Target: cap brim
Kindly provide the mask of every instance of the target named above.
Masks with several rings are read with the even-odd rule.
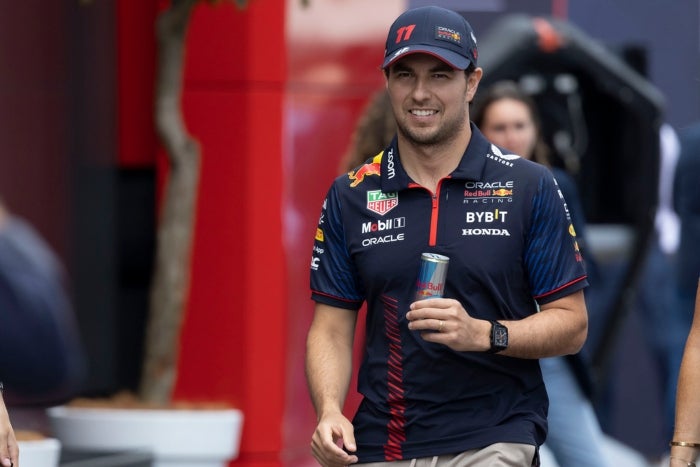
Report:
[[[422,53],[434,56],[456,69],[464,70],[467,69],[470,64],[470,60],[465,57],[450,50],[438,47],[426,45],[412,45],[401,48],[386,58],[385,59],[381,68],[386,68],[390,66],[398,60],[408,55],[419,53]]]

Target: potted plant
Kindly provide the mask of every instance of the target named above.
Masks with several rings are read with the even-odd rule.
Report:
[[[164,467],[173,462],[178,466],[221,466],[237,456],[243,419],[242,411],[228,407],[172,407],[171,397],[176,375],[180,330],[189,278],[192,235],[201,157],[200,147],[187,131],[180,107],[184,64],[185,36],[192,10],[200,0],[172,0],[169,6],[160,13],[156,25],[159,52],[155,96],[155,125],[169,162],[169,172],[162,203],[157,231],[157,248],[151,290],[143,367],[138,398],[113,398],[111,408],[98,401],[48,408],[48,416],[54,433],[65,448],[108,451],[143,449],[153,453],[156,467]],[[246,0],[234,0],[239,7],[246,5]],[[219,3],[215,0],[205,0],[209,3]]]

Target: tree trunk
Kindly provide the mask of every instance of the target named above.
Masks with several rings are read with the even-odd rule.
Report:
[[[155,94],[155,125],[168,158],[169,170],[157,232],[157,248],[150,294],[150,303],[139,397],[146,402],[164,404],[170,401],[176,377],[180,332],[189,286],[190,261],[196,198],[199,178],[200,150],[198,143],[188,134],[181,111],[181,101],[184,66],[185,38],[192,9],[198,0],[172,0],[171,6],[160,14],[157,20],[156,31],[159,52]]]

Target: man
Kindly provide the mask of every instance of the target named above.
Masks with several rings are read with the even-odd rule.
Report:
[[[471,27],[460,15],[440,7],[421,7],[401,14],[389,31],[383,65],[389,96],[398,127],[397,136],[385,150],[368,163],[334,181],[323,204],[311,264],[311,289],[316,308],[307,341],[306,377],[319,421],[311,442],[313,456],[325,467],[344,466],[356,463],[375,466],[528,466],[537,464],[537,449],[546,436],[547,397],[537,358],[578,352],[585,339],[588,321],[582,292],[587,282],[568,213],[551,174],[544,167],[509,154],[489,143],[469,121],[469,106],[484,71],[476,67],[477,47]],[[351,423],[341,412],[352,370],[352,347],[357,311],[367,301],[366,340],[358,384],[363,400]],[[450,257],[443,297],[415,301],[420,255],[425,251]]]

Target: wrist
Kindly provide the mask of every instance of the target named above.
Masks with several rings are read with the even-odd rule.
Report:
[[[696,467],[696,463],[686,457],[677,456],[672,454],[670,457],[670,467]]]
[[[490,321],[489,342],[489,347],[487,351],[489,353],[498,353],[507,350],[509,341],[508,336],[508,329],[505,325],[495,320]]]

